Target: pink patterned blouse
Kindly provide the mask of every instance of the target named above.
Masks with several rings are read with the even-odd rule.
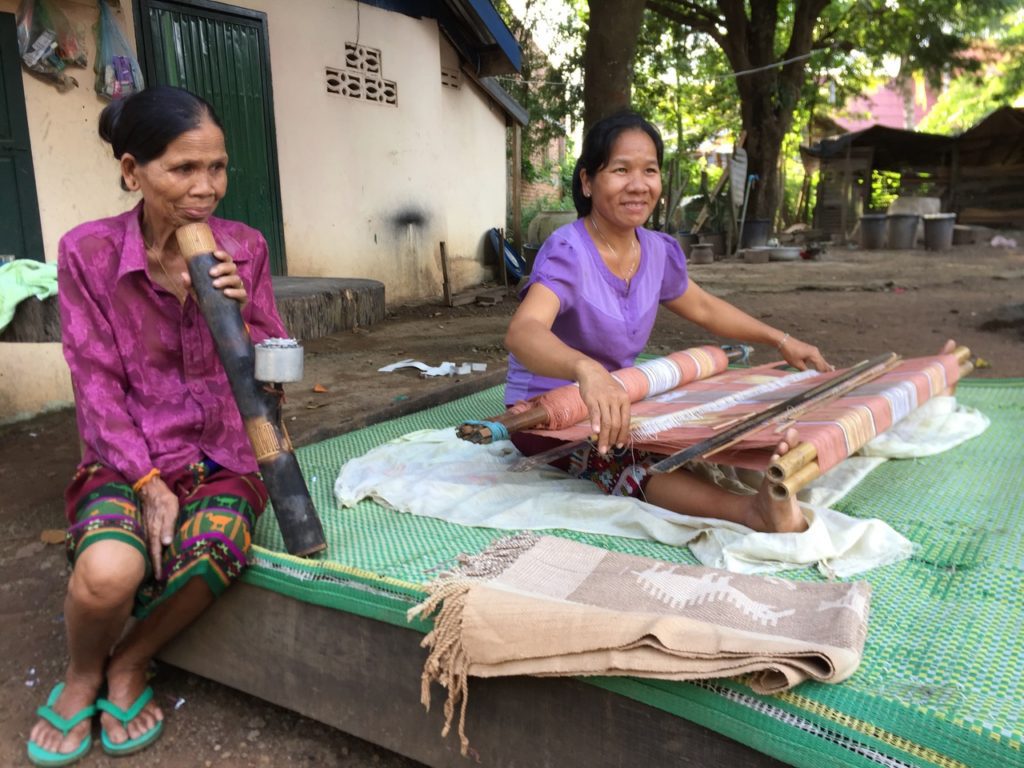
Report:
[[[82,224],[65,235],[59,244],[58,287],[64,354],[70,369],[76,401],[78,429],[85,446],[82,464],[99,462],[119,472],[131,484],[155,467],[166,475],[182,469],[206,456],[233,472],[254,472],[257,466],[211,334],[191,294],[184,304],[150,279],[140,225],[141,205],[118,216]],[[255,343],[269,337],[288,336],[274,304],[266,242],[259,232],[239,222],[213,218],[208,221],[219,248],[232,256],[250,299],[242,313]]]

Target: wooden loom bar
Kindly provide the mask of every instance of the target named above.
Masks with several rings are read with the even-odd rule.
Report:
[[[840,396],[851,389],[875,378],[893,367],[901,359],[894,353],[887,353],[873,359],[862,362],[829,381],[811,388],[761,411],[751,414],[730,428],[659,461],[650,468],[650,472],[656,474],[674,471],[689,461],[715,453],[733,445],[749,434],[761,428],[779,417],[792,416],[809,408]]]
[[[812,460],[781,482],[771,484],[770,491],[772,498],[779,500],[783,500],[791,496],[795,496],[799,491],[811,482],[821,476],[820,466],[816,460]]]
[[[772,484],[770,492],[773,498],[780,500],[794,496],[808,484],[822,475],[817,460],[817,450],[810,442],[801,442],[793,449],[771,463],[766,472],[767,478]],[[960,378],[967,376],[975,368],[969,360],[971,352],[967,346],[959,346],[951,353],[960,363]]]
[[[772,462],[769,466],[766,473],[771,482],[780,483],[807,464],[817,459],[817,449],[812,443],[804,441],[791,448],[788,452]]]
[[[511,413],[507,411],[486,420],[490,422],[496,422],[502,424],[508,432],[512,433],[545,426],[551,417],[548,412],[543,406],[537,405],[525,411],[518,413]],[[457,436],[461,439],[480,444],[490,443],[493,439],[492,430],[484,424],[472,423],[465,423],[457,427]],[[745,349],[741,346],[723,348],[728,361],[734,361],[742,358],[749,349]]]

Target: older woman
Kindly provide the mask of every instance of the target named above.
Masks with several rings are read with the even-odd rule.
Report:
[[[756,496],[739,496],[725,491],[686,471],[651,476],[645,471],[658,457],[629,449],[630,399],[609,372],[632,365],[647,343],[659,305],[720,337],[775,346],[789,363],[798,368],[831,369],[817,348],[762,322],[703,290],[688,276],[684,254],[673,237],[643,228],[661,194],[662,139],[655,127],[635,113],[620,113],[600,121],[588,131],[573,175],[573,196],[579,219],[553,232],[539,252],[523,300],[511,321],[505,341],[510,352],[506,399],[509,404],[571,382],[578,382],[596,438],[596,451],[586,449],[564,465],[576,474],[594,480],[605,492],[636,496],[681,514],[727,519],[760,531],[798,531],[807,526],[794,501],[775,502],[764,486]],[[544,438],[520,434],[512,439],[526,455],[552,447]],[[789,430],[776,449],[781,454],[797,441],[796,431]]]
[[[141,203],[121,215],[80,225],[60,242],[58,269],[64,352],[72,374],[84,458],[66,493],[68,558],[73,565],[64,609],[70,660],[63,681],[53,689],[29,738],[28,757],[37,765],[65,765],[82,757],[92,747],[91,722],[98,711],[103,750],[117,756],[149,746],[162,732],[163,716],[147,683],[147,668],[157,651],[198,616],[244,569],[255,522],[268,498],[209,331],[199,311],[173,232],[185,223],[208,222],[220,248],[219,263],[209,271],[214,285],[239,303],[254,340],[286,335],[273,301],[266,242],[258,232],[243,224],[211,217],[226,191],[228,158],[221,124],[209,104],[184,90],[157,86],[107,106],[100,117],[100,137],[112,145],[125,189],[141,192]]]

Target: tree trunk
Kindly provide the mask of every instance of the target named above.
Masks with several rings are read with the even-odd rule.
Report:
[[[584,78],[584,133],[595,123],[607,116],[630,107],[633,66],[646,0],[589,0],[590,15],[583,58]]]

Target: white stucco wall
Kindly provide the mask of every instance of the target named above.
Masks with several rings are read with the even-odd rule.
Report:
[[[363,277],[384,281],[389,301],[441,295],[439,241],[446,241],[455,290],[476,283],[492,274],[484,265],[484,233],[506,219],[505,115],[465,76],[460,89],[443,88],[439,72],[443,42],[437,24],[345,0],[246,0],[237,6],[267,13],[268,19],[279,168],[289,275],[301,276]],[[81,86],[65,95],[27,73],[23,75],[46,258],[53,261],[61,234],[83,221],[119,213],[137,198],[119,189],[117,164],[97,135],[98,115],[105,103],[93,91],[95,0],[57,0],[73,24],[83,30],[91,68],[71,71]],[[381,50],[383,78],[398,83],[398,107],[385,106],[326,93],[325,67],[344,67],[344,43],[357,42]],[[134,40],[130,2],[122,0],[122,29]],[[15,13],[18,0],[0,0],[0,11]]]
[[[493,258],[484,242],[487,229],[504,224],[506,199],[505,116],[482,90],[464,75],[459,89],[441,86],[441,56],[453,54],[435,23],[344,0],[246,0],[235,5],[267,13],[285,240],[289,275],[370,278],[385,283],[388,302],[443,295],[439,243],[445,240],[453,291],[464,289],[493,276]],[[59,238],[78,223],[119,213],[134,204],[138,196],[120,191],[117,163],[97,134],[98,115],[106,103],[93,92],[97,0],[56,0],[73,25],[82,31],[90,68],[70,71],[80,86],[63,95],[46,82],[22,72],[46,261],[55,261]],[[0,344],[0,420],[71,402],[70,384],[58,345]],[[344,67],[346,41],[381,50],[383,78],[397,83],[398,106],[385,106],[327,93],[325,67]],[[129,40],[135,40],[130,1],[120,0],[119,21]],[[19,0],[0,0],[0,12],[16,13]]]
[[[348,1],[308,0],[300,4],[279,0],[252,0],[239,4],[268,14],[282,200],[289,274],[297,275],[364,277],[385,282],[388,301],[441,295],[440,241],[446,241],[455,289],[480,282],[485,275],[483,237],[488,228],[501,225],[505,217],[505,117],[490,107],[488,98],[472,85],[455,90],[441,86],[440,59],[442,42],[436,22],[413,18]],[[398,106],[385,106],[327,93],[324,68],[345,66],[344,43],[356,42],[381,51],[382,77],[398,84]]]
[[[58,241],[64,233],[81,222],[116,214],[133,205],[134,196],[120,191],[118,166],[107,145],[98,138],[98,115],[107,102],[98,97],[94,90],[95,37],[93,27],[98,17],[98,7],[95,0],[59,0],[59,6],[74,26],[81,31],[90,64],[86,69],[71,68],[67,70],[79,83],[79,87],[63,94],[57,92],[54,86],[23,71],[23,82],[46,261],[56,261]],[[18,0],[0,0],[0,12],[17,13]],[[124,29],[131,30],[130,2],[125,1],[127,17],[121,19]]]

